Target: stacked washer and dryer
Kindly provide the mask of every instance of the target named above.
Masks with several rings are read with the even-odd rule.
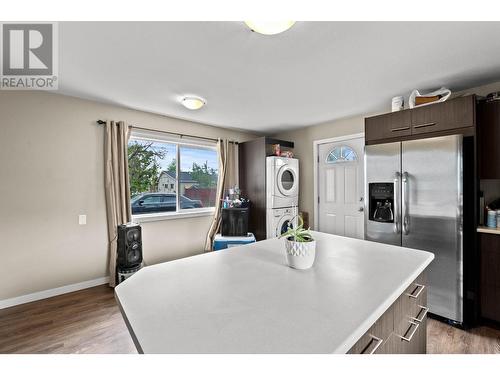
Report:
[[[249,232],[253,233],[257,241],[277,237],[286,231],[290,222],[295,226],[298,220],[293,217],[298,213],[299,177],[299,163],[298,159],[277,156],[273,156],[277,149],[276,145],[280,145],[281,150],[290,151],[294,149],[294,142],[268,137],[260,137],[238,144],[238,164],[239,186],[244,196],[250,200],[250,208],[248,222]]]
[[[267,238],[275,238],[286,232],[290,226],[295,227],[298,221],[299,173],[299,159],[274,156],[266,157],[266,228]]]

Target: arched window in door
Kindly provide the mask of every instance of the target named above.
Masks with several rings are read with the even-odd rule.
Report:
[[[328,154],[326,159],[326,163],[348,162],[353,161],[357,161],[358,159],[356,152],[350,147],[345,145],[340,146],[335,146]]]

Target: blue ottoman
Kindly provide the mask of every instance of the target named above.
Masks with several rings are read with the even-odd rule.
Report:
[[[255,236],[251,233],[248,233],[247,236],[235,237],[223,236],[220,234],[216,234],[214,239],[213,246],[213,250],[219,250],[226,249],[232,247],[239,246],[251,243],[256,242]]]

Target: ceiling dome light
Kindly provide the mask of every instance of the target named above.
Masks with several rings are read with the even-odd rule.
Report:
[[[244,21],[245,23],[251,30],[261,34],[268,35],[272,35],[282,33],[290,28],[294,25],[295,21]]]
[[[191,110],[197,110],[203,107],[206,103],[206,101],[200,98],[194,97],[184,97],[181,102],[184,107]]]

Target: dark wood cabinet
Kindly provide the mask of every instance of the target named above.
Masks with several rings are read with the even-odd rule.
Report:
[[[500,235],[494,234],[480,233],[479,240],[480,240],[481,258],[481,280],[480,284],[481,296],[481,314],[483,318],[495,321],[500,323]]]
[[[444,102],[406,110],[370,117],[365,119],[365,140],[367,144],[380,143],[415,139],[424,137],[445,135],[457,133],[462,133],[468,135],[473,135],[476,123],[476,99],[475,95],[469,95]]]
[[[356,343],[348,352],[350,354],[425,354],[427,343],[427,301],[426,276],[425,272],[419,276],[376,322]]]
[[[479,175],[481,179],[500,179],[500,101],[495,101],[493,102],[482,102],[478,104],[478,142],[479,164]]]
[[[407,289],[397,301],[395,307],[395,322],[394,333],[399,340],[396,341],[395,354],[422,354],[426,353],[426,349],[427,335],[426,331],[428,306],[427,305],[427,286],[425,273],[423,273]]]
[[[266,177],[266,168],[265,157],[261,157],[265,154],[265,143],[259,139],[239,144],[239,182],[242,195],[250,200],[250,206],[248,226],[250,232],[254,234],[257,240],[261,240],[265,238],[266,234],[266,212],[265,208],[266,202],[266,187],[265,183]]]
[[[239,144],[238,160],[239,166],[239,186],[242,192],[243,197],[250,199],[249,224],[249,231],[253,233],[257,240],[261,240],[266,239],[266,157],[272,153],[272,144],[280,144],[282,149],[293,149],[295,143],[267,137],[262,137],[250,141],[244,142]]]
[[[496,234],[483,233],[479,233],[480,263],[480,303],[481,317],[487,320],[500,323],[500,235]],[[487,102],[483,101],[478,103],[477,108],[477,126],[478,140],[477,144],[479,163],[479,179],[500,179],[500,101]]]
[[[381,140],[411,135],[411,112],[407,110],[403,111],[367,118],[365,122],[365,136],[367,140]]]
[[[412,134],[419,134],[465,128],[474,127],[476,118],[475,111],[475,96],[465,96],[441,103],[416,108],[411,111],[412,115]]]
[[[394,305],[392,305],[377,321],[355,344],[349,351],[348,354],[388,354],[394,352],[394,347],[387,344],[394,329]]]

